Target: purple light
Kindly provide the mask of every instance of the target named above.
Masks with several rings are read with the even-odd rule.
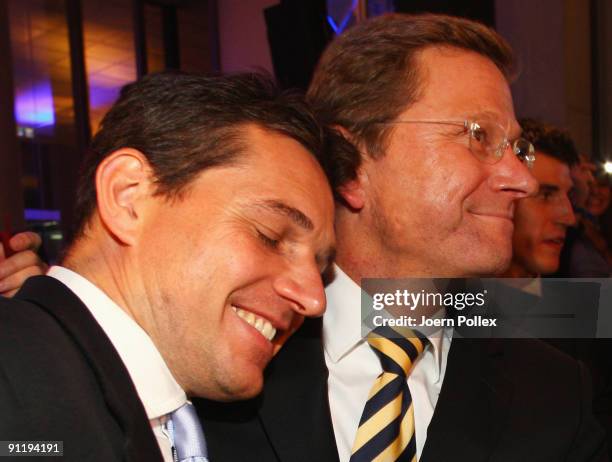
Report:
[[[95,109],[109,106],[118,98],[121,87],[116,86],[90,85],[90,107]]]
[[[59,222],[61,218],[60,210],[29,209],[25,209],[25,221],[55,221]]]
[[[352,0],[347,10],[340,14],[337,14],[344,9],[346,1],[341,1],[327,0],[327,6],[329,14],[327,16],[327,20],[330,25],[336,34],[342,33],[347,26],[358,4],[357,0]],[[339,23],[336,23],[334,16],[340,16],[343,14],[342,18]]]
[[[55,119],[52,89],[49,81],[43,81],[19,92],[16,97],[14,107],[17,124],[27,126],[39,128],[55,124]]]

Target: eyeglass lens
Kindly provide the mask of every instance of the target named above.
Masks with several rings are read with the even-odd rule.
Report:
[[[506,131],[503,126],[495,122],[487,120],[478,120],[470,123],[468,128],[470,137],[470,147],[475,154],[483,160],[492,163],[496,162],[501,159],[505,151],[510,144],[507,139]],[[534,150],[532,144],[523,138],[519,138],[512,143],[513,153],[527,166],[531,168],[535,160]]]

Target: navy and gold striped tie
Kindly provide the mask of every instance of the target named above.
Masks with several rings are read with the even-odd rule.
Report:
[[[352,451],[350,462],[416,462],[416,447],[413,404],[407,383],[407,377],[416,359],[423,351],[428,341],[422,334],[413,331],[403,332],[404,338],[389,327],[376,328],[367,340],[379,358],[383,371],[376,380],[371,390],[360,421]]]

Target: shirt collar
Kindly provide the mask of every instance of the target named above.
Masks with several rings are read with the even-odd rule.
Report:
[[[500,279],[501,283],[507,286],[512,287],[521,291],[525,293],[533,295],[538,297],[542,297],[542,278],[538,275],[537,277],[529,278],[504,278]]]
[[[325,352],[335,364],[358,346],[365,341],[362,335],[361,304],[361,287],[336,265],[334,265],[335,279],[326,287],[327,309],[323,318],[323,336]],[[426,335],[433,350],[437,374],[440,375],[443,336],[452,337],[452,332],[449,328],[438,329],[432,334]]]
[[[528,284],[523,287],[522,288],[523,291],[530,294],[540,297],[542,296],[542,280],[540,276],[533,278]]]
[[[155,419],[175,410],[186,402],[186,395],[171,373],[161,355],[148,335],[133,319],[99,288],[82,276],[66,268],[59,266],[53,266],[47,274],[63,283],[83,302],[106,334],[117,351],[130,375],[149,419]]]

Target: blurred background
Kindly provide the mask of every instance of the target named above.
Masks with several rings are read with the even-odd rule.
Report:
[[[53,262],[69,229],[79,162],[103,116],[117,97],[122,86],[148,73],[166,69],[206,72],[229,72],[257,69],[271,72],[284,87],[306,88],[321,51],[334,36],[363,19],[389,12],[434,12],[469,17],[494,27],[514,46],[521,72],[513,87],[517,115],[540,118],[570,131],[580,152],[601,165],[612,156],[612,3],[608,0],[409,0],[9,0],[0,0],[0,195],[0,232],[9,233],[29,228],[43,233],[45,257]]]

